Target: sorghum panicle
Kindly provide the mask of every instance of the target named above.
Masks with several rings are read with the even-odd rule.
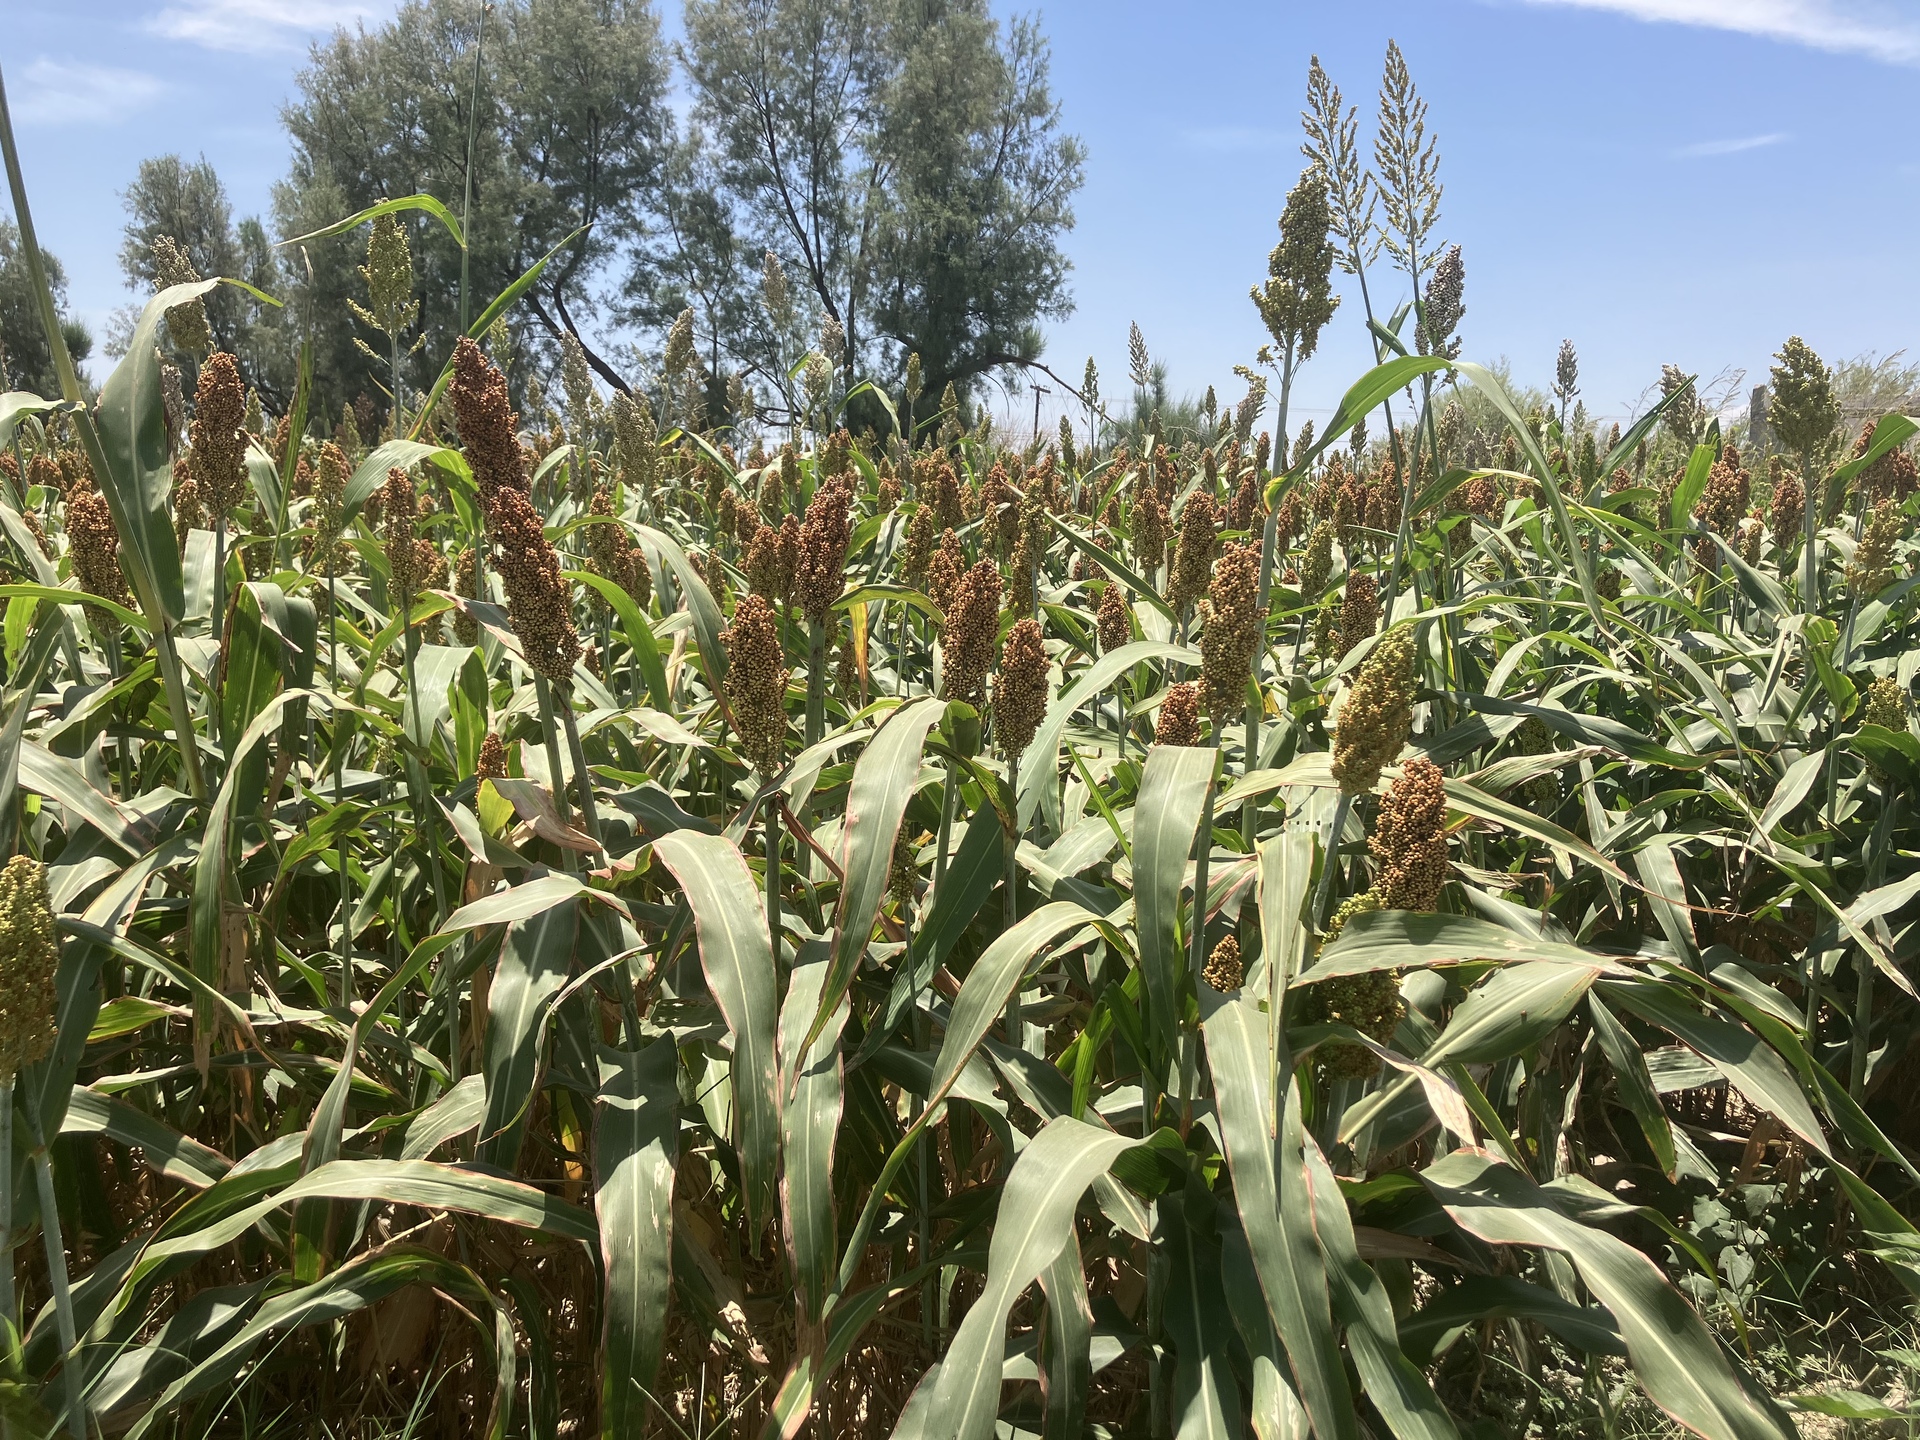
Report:
[[[226,352],[214,352],[202,366],[196,388],[195,410],[190,429],[190,465],[202,502],[216,517],[226,514],[241,501],[246,489],[245,454],[246,442],[242,427],[246,401],[235,358]]]
[[[749,594],[741,598],[723,638],[730,663],[724,689],[743,754],[762,776],[772,776],[779,768],[787,726],[785,700],[789,678],[774,612],[762,596]]]
[[[1154,744],[1161,746],[1194,747],[1200,744],[1198,688],[1193,683],[1182,681],[1171,685],[1157,717]]]
[[[1421,756],[1410,760],[1382,799],[1370,847],[1381,868],[1378,885],[1385,908],[1420,911],[1433,911],[1448,875],[1445,780],[1438,766]]]
[[[1258,612],[1259,546],[1254,543],[1227,543],[1208,588],[1205,625],[1201,635],[1202,683],[1206,706],[1217,731],[1243,714],[1253,657],[1259,645],[1261,622]]]
[[[1363,662],[1342,707],[1335,730],[1332,773],[1345,795],[1365,794],[1373,788],[1382,768],[1396,758],[1412,730],[1414,636],[1408,626],[1396,626],[1383,637]]]
[[[984,558],[965,573],[956,585],[951,606],[946,611],[943,639],[942,692],[946,699],[961,701],[980,708],[984,702],[986,677],[992,664],[1002,597],[1002,582],[997,566]]]
[[[1013,624],[1003,648],[999,673],[995,681],[993,694],[995,733],[1004,754],[1011,760],[1024,752],[1044,718],[1048,707],[1048,660],[1041,628],[1036,620],[1024,617]]]
[[[56,1036],[58,944],[44,864],[28,856],[16,856],[0,869],[0,1079],[9,1084],[21,1069],[40,1060],[49,1052]]]
[[[580,651],[567,589],[556,552],[545,537],[542,522],[527,496],[516,488],[496,487],[488,514],[496,545],[495,566],[504,583],[510,620],[523,648],[528,665],[549,679],[564,684],[569,680]]]

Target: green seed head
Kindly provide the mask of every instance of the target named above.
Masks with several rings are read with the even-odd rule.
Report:
[[[44,866],[30,857],[17,856],[0,869],[0,1078],[10,1083],[19,1070],[42,1059],[51,1048],[56,1033],[58,948]]]

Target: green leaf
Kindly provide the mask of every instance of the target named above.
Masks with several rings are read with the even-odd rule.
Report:
[[[146,304],[128,341],[128,349],[103,386],[97,410],[97,425],[109,473],[96,477],[114,518],[123,549],[122,561],[143,610],[158,606],[150,621],[180,620],[185,612],[181,564],[168,503],[172,482],[171,451],[163,401],[161,360],[155,341],[166,310],[203,296],[220,284],[220,280],[205,280],[159,290]]]
[[[1303,1156],[1312,1218],[1325,1258],[1335,1314],[1347,1324],[1347,1347],[1365,1393],[1384,1417],[1397,1440],[1457,1440],[1457,1430],[1423,1374],[1402,1351],[1391,1304],[1378,1274],[1360,1257],[1345,1198],[1315,1139],[1309,1134],[1303,1136]]]
[[[479,1156],[510,1173],[517,1163],[541,1065],[545,1019],[552,1002],[567,981],[578,936],[578,902],[545,905],[538,913],[509,922],[488,994],[488,1016],[483,1060],[487,1105],[480,1133]]]
[[[819,1023],[817,1016],[832,969],[827,960],[797,962],[792,971],[780,1019],[780,1070],[783,1167],[781,1197],[801,1324],[816,1324],[824,1315],[838,1255],[833,1187],[834,1150],[844,1104],[839,1038],[850,1011],[844,992],[808,1045],[808,1030]]]
[[[1197,652],[1168,642],[1136,640],[1100,658],[1049,703],[1047,715],[1021,758],[1018,816],[1021,827],[1029,825],[1045,793],[1057,784],[1058,752],[1065,727],[1080,707],[1093,701],[1135,665],[1158,659],[1196,666],[1201,662]]]
[[[776,1040],[778,1000],[767,914],[744,858],[733,842],[682,828],[654,841],[654,855],[677,878],[694,915],[701,965],[730,1032],[732,1048],[731,1075],[749,1227],[757,1231],[774,1209],[780,1125]]]
[[[928,1110],[952,1087],[1038,953],[1062,933],[1098,919],[1078,904],[1067,901],[1052,901],[1019,920],[1013,928],[1001,932],[968,971],[950,1011],[945,1034],[934,1067]]]
[[[1325,1265],[1312,1225],[1302,1151],[1298,1096],[1289,1059],[1275,1056],[1267,1018],[1251,1000],[1224,1003],[1204,1024],[1205,1041],[1236,1205],[1270,1317],[1284,1345],[1294,1384],[1319,1434],[1330,1440],[1348,1440],[1359,1433],[1331,1314]],[[1281,1087],[1286,1124],[1277,1125],[1272,1099],[1276,1083]]]
[[[1459,360],[1455,368],[1488,397],[1510,424],[1546,496],[1556,527],[1564,539],[1573,561],[1575,572],[1596,632],[1605,635],[1608,629],[1604,610],[1595,586],[1592,560],[1575,529],[1557,478],[1515,402],[1494,372],[1475,364]]]
[[[1133,846],[1135,919],[1147,996],[1150,1037],[1162,1055],[1173,1053],[1181,1005],[1189,983],[1187,959],[1179,927],[1180,901],[1207,792],[1212,784],[1218,753],[1214,748],[1155,746],[1150,750],[1136,802]]]
[[[1049,1121],[1016,1158],[1004,1186],[991,1241],[984,1288],[963,1319],[946,1354],[930,1378],[934,1386],[924,1440],[992,1440],[997,1413],[1006,1343],[1006,1321],[1015,1301],[1051,1266],[1068,1242],[1077,1205],[1096,1175],[1104,1173],[1117,1156],[1141,1142],[1065,1116]]]
[[[1187,1221],[1183,1195],[1176,1191],[1160,1198],[1156,1239],[1168,1273],[1163,1316],[1177,1359],[1171,1388],[1177,1440],[1239,1440],[1245,1431],[1240,1421],[1243,1405],[1231,1362],[1231,1322],[1221,1281],[1218,1253],[1194,1234]]]
[[[346,233],[382,216],[414,211],[424,212],[440,222],[451,236],[456,246],[465,249],[466,245],[459,223],[443,203],[429,193],[418,193],[379,202],[322,228],[279,242],[275,248],[284,248],[329,238]]]
[[[648,1423],[646,1395],[654,1388],[665,1346],[671,1288],[672,1196],[678,1148],[678,1051],[671,1037],[662,1037],[637,1052],[602,1049],[599,1053],[599,1099],[594,1134],[595,1206],[605,1287],[601,1332],[601,1434],[608,1438],[643,1433]]]
[[[1619,1098],[1638,1123],[1661,1170],[1671,1180],[1677,1176],[1677,1157],[1670,1121],[1654,1087],[1642,1050],[1595,992],[1588,993],[1588,1006],[1596,1037],[1614,1073]]]
[[[929,696],[906,704],[886,718],[855,765],[843,815],[839,863],[842,879],[840,901],[834,920],[830,966],[818,998],[821,1012],[812,1018],[806,1044],[796,1045],[795,1052],[806,1049],[844,997],[865,955],[890,878],[895,843],[906,808],[918,784],[927,733],[941,720],[946,704]]]
[[[1480,1153],[1457,1151],[1420,1173],[1420,1178],[1452,1219],[1466,1232],[1489,1244],[1544,1248],[1567,1253],[1586,1286],[1616,1319],[1636,1376],[1654,1403],[1682,1425],[1709,1440],[1792,1440],[1792,1435],[1744,1388],[1708,1329],[1647,1256],[1606,1232],[1581,1224],[1556,1205],[1553,1193]]]
[[[1428,1365],[1462,1333],[1491,1319],[1518,1318],[1538,1323],[1579,1352],[1596,1355],[1623,1356],[1627,1353],[1617,1325],[1605,1311],[1569,1302],[1551,1290],[1510,1275],[1470,1275],[1449,1287],[1398,1326],[1401,1340],[1411,1358]]]
[[[719,693],[727,674],[728,660],[721,638],[724,618],[711,593],[678,544],[663,532],[646,526],[638,526],[635,533],[657,549],[658,555],[672,572],[673,578],[684,597],[691,615],[701,663],[713,692]]]
[[[1602,991],[1648,1022],[1664,1028],[1708,1060],[1749,1103],[1774,1115],[1804,1142],[1823,1156],[1830,1154],[1829,1146],[1802,1088],[1787,1063],[1760,1036],[1723,1012],[1702,1016],[1691,997],[1672,985],[1649,981],[1605,982]]]
[[[147,1166],[166,1178],[199,1190],[210,1186],[230,1170],[233,1162],[217,1151],[175,1131],[130,1103],[82,1086],[73,1087],[60,1134],[103,1134],[122,1145],[139,1148]]]

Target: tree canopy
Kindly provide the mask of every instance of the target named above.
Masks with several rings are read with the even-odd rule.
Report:
[[[504,0],[481,11],[471,0],[410,0],[382,25],[339,31],[314,46],[283,117],[294,153],[272,202],[278,251],[258,221],[238,222],[211,166],[169,155],[146,162],[129,190],[123,269],[138,290],[156,284],[155,240],[170,236],[202,274],[244,277],[288,302],[279,322],[235,288],[210,302],[213,333],[274,387],[291,384],[294,332],[312,339],[320,413],[364,397],[384,409],[389,367],[368,357],[346,301],[362,295],[366,232],[302,239],[383,200],[426,192],[457,216],[470,206],[465,254],[450,229],[417,212],[405,215],[421,307],[419,353],[403,360],[403,385],[430,384],[462,328],[464,322],[550,251],[554,257],[515,315],[521,353],[552,364],[562,334],[578,334],[607,384],[656,389],[665,334],[691,308],[699,373],[712,412],[751,396],[771,419],[800,404],[788,375],[828,330],[844,377],[894,377],[919,353],[929,391],[967,390],[985,375],[1038,354],[1038,323],[1070,310],[1062,243],[1084,159],[1049,90],[1047,41],[1032,20],[996,21],[983,0],[686,0],[684,43],[670,46],[650,0]],[[784,278],[785,304],[767,305],[768,264]],[[683,117],[670,101],[677,73],[693,99]]]

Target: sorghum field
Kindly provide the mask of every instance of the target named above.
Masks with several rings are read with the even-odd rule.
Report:
[[[1844,426],[1822,359],[1789,339],[1772,374],[1765,437],[1732,437],[1681,374],[1627,431],[1571,428],[1564,404],[1527,405],[1458,350],[1459,253],[1406,256],[1421,302],[1392,316],[1336,311],[1328,276],[1372,259],[1352,129],[1324,87],[1308,117],[1312,153],[1255,299],[1273,339],[1244,403],[1209,403],[1181,430],[1107,411],[1092,369],[1057,432],[1007,437],[945,395],[852,375],[831,330],[792,363],[798,404],[779,424],[710,427],[688,319],[645,386],[608,390],[570,350],[561,387],[517,411],[504,377],[519,286],[486,298],[429,391],[398,384],[415,310],[408,234],[458,221],[417,196],[342,218],[329,243],[366,247],[365,332],[392,348],[394,406],[375,422],[263,411],[233,356],[208,350],[204,277],[158,291],[97,396],[82,389],[39,276],[62,393],[0,400],[4,690],[0,692],[0,1342],[0,1426],[13,1435],[319,1435],[1255,1439],[1909,1433],[1920,1261],[1920,1012],[1914,419]],[[1371,325],[1380,357],[1319,429],[1287,422],[1291,382],[1331,323]],[[1418,144],[1382,228],[1417,251]],[[26,180],[1,124],[24,252],[36,255]],[[843,428],[855,397],[890,423]]]

